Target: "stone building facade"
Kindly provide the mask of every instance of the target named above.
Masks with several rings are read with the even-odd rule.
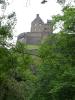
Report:
[[[26,33],[21,33],[18,37],[18,41],[28,44],[35,45],[41,44],[41,43],[48,35],[53,33],[53,29],[52,24],[50,20],[47,20],[47,23],[44,23],[40,17],[39,14],[37,14],[35,19],[32,21],[31,26],[31,31]]]

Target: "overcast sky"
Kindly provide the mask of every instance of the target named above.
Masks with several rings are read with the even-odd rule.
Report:
[[[46,19],[51,19],[52,15],[56,15],[56,14],[60,13],[61,9],[61,6],[57,3],[55,2],[58,0],[47,0],[49,1],[45,4],[41,4],[41,1],[43,0],[28,0],[28,3],[27,0],[8,0],[10,1],[10,5],[7,10],[8,13],[12,12],[10,11],[15,11],[16,13],[17,18],[16,31],[16,35],[21,33],[24,32],[29,32],[30,31],[31,23],[36,16],[36,14],[39,14],[43,21],[45,22],[48,20]]]

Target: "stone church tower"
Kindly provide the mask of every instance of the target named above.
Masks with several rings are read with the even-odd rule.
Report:
[[[50,20],[47,20],[47,23],[44,23],[40,17],[39,14],[37,14],[35,19],[32,21],[31,26],[31,31],[26,33],[21,33],[18,37],[18,41],[31,45],[36,45],[41,44],[41,43],[44,39],[48,37],[48,35],[53,33],[53,28],[52,24]]]

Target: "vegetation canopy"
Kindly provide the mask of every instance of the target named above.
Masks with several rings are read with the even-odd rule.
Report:
[[[4,11],[6,8],[8,3],[4,1],[7,1],[5,0],[0,0],[0,3],[2,6],[3,15],[0,18],[0,100],[75,100],[75,7],[71,5],[69,5],[65,6],[66,1],[64,0],[62,0],[63,2],[60,0],[57,1],[63,4],[62,11],[63,14],[61,15],[57,15],[52,17],[54,28],[59,22],[62,23],[62,27],[60,31],[56,34],[51,34],[38,48],[36,45],[34,46],[37,50],[37,51],[34,56],[31,52],[30,50],[34,47],[21,43],[22,42],[17,42],[15,46],[14,46],[7,41],[8,39],[12,39],[13,35],[12,32],[14,28],[16,21],[16,16],[15,12],[13,12],[7,16],[5,16]],[[4,25],[3,23],[6,19],[6,23]],[[45,2],[45,1],[46,0],[42,1]]]

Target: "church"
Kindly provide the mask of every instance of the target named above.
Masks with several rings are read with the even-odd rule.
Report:
[[[44,23],[42,19],[40,18],[39,14],[37,14],[35,19],[33,20],[31,24],[31,28],[30,32],[26,32],[22,33],[19,35],[18,34],[18,39],[17,40],[23,43],[30,45],[38,45],[42,43],[48,36],[48,35],[53,33],[53,29],[52,22],[51,20],[47,20],[47,23]]]

